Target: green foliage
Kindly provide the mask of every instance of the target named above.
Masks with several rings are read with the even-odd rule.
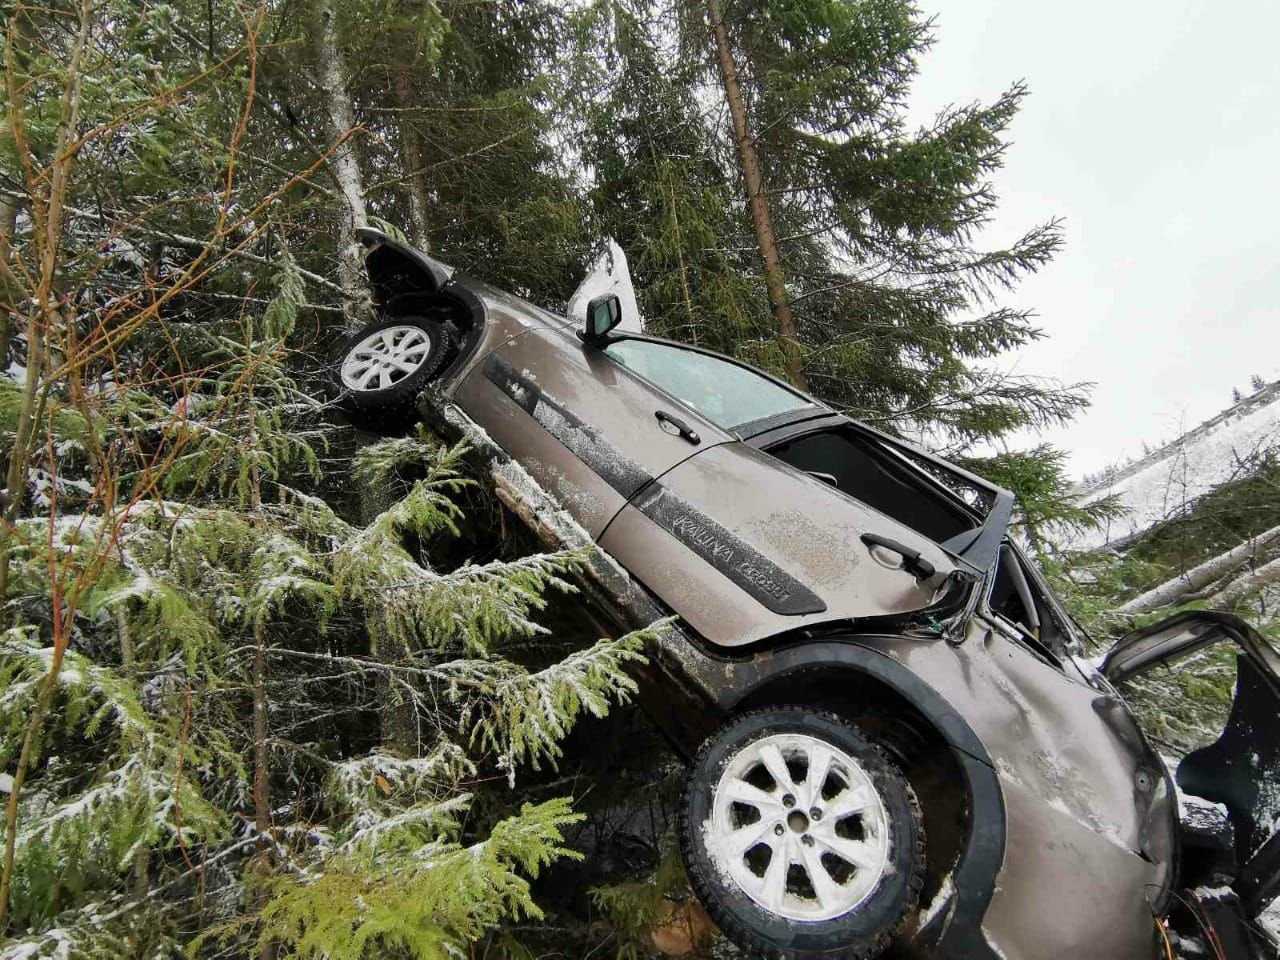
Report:
[[[531,675],[508,664],[472,680],[482,697],[463,723],[470,729],[472,741],[498,754],[499,764],[513,770],[516,765],[528,763],[536,770],[541,760],[555,760],[560,754],[559,742],[584,712],[599,719],[607,714],[611,702],[625,701],[637,690],[635,681],[626,673],[627,666],[644,660],[640,650],[653,636],[652,630],[636,631],[616,640],[600,640],[592,648],[572,654],[556,664]]]
[[[929,127],[912,132],[905,125],[906,105],[919,61],[933,41],[931,24],[908,2],[729,0],[721,4],[766,189],[810,388],[835,406],[900,431],[938,435],[960,446],[1067,419],[1085,402],[1082,390],[996,373],[984,361],[1040,338],[1029,312],[1000,305],[999,298],[1050,260],[1062,241],[1056,220],[1033,228],[1006,249],[983,249],[977,243],[997,204],[990,178],[1002,163],[1008,129],[1027,91],[1017,83],[992,103],[947,108]],[[742,208],[741,176],[723,109],[710,115],[691,92],[697,82],[720,86],[703,2],[678,1],[679,49],[649,27],[667,8],[659,2],[593,4],[579,31],[587,63],[601,47],[609,53],[595,82],[607,91],[586,114],[588,154],[596,169],[594,216],[629,249],[643,307],[657,330],[780,370],[779,333],[764,301],[756,242]]]
[[[38,753],[51,757],[45,774],[21,800],[17,871],[14,883],[15,920],[34,926],[48,921],[89,892],[109,890],[128,873],[141,851],[217,839],[226,830],[226,814],[207,801],[197,781],[179,776],[183,747],[172,717],[157,716],[143,707],[136,685],[119,670],[97,663],[74,650],[68,651],[56,677],[56,690]],[[30,627],[7,630],[0,650],[0,757],[7,764],[13,760],[42,685],[47,682],[53,651],[40,645],[39,632]],[[87,743],[107,750],[108,767],[84,770],[77,762]],[[186,761],[198,764],[202,751],[191,747]]]
[[[1121,691],[1134,710],[1145,733],[1155,741],[1166,755],[1179,758],[1195,749],[1207,746],[1216,741],[1227,723],[1235,693],[1237,649],[1231,644],[1218,644],[1125,683]]]
[[[524,804],[517,815],[497,822],[487,839],[463,848],[443,837],[432,845],[413,845],[407,852],[380,854],[393,838],[385,836],[365,850],[331,856],[315,876],[277,881],[262,916],[260,943],[277,942],[285,945],[289,956],[353,960],[397,950],[418,960],[451,960],[469,943],[508,918],[541,917],[525,876],[534,876],[555,858],[575,855],[563,846],[563,828],[581,819],[563,798],[536,805]]]
[[[596,175],[591,198],[593,233],[613,236],[627,252],[640,310],[654,332],[742,356],[769,369],[777,369],[768,356],[751,350],[758,342],[773,343],[769,314],[750,248],[750,226],[739,209],[739,192],[716,158],[712,132],[703,124],[695,91],[698,61],[673,61],[664,54],[652,24],[655,11],[650,4],[597,3],[583,10],[576,25],[580,67],[599,72],[580,81],[592,93],[578,109],[588,122],[584,152]],[[602,86],[604,96],[593,95]]]
[[[1222,484],[1174,517],[1153,527],[1133,546],[1131,553],[1154,565],[1171,570],[1190,568],[1260,533],[1280,524],[1280,447],[1265,446],[1245,456],[1238,456],[1233,478]]]
[[[46,726],[47,734],[66,736],[78,731],[91,738],[98,736],[105,724],[126,751],[142,748],[154,734],[153,724],[139,702],[135,688],[111,668],[97,664],[74,651],[66,651],[56,679],[56,696],[64,705],[55,714],[58,723]],[[7,629],[0,643],[0,719],[4,732],[0,745],[0,762],[8,764],[17,756],[28,716],[33,709],[54,659],[54,649],[43,644],[38,630],[32,626]]]
[[[55,442],[70,442],[82,447],[89,437],[90,427],[82,413],[55,399],[49,406],[45,417],[49,438]],[[16,425],[22,400],[23,389],[18,383],[7,379],[0,379],[0,432],[11,437],[16,431]]]
[[[692,896],[679,849],[671,849],[661,860],[651,877],[592,888],[590,893],[593,904],[619,936],[617,960],[639,960],[652,954],[652,933],[655,927],[671,920],[675,901]]]
[[[79,343],[74,375],[42,386],[36,465],[14,526],[0,656],[0,752],[11,764],[54,655],[50,613],[73,574],[88,578],[56,641],[67,648],[20,807],[19,857],[6,950],[29,956],[169,955],[181,943],[195,955],[249,956],[270,942],[280,955],[455,957],[481,936],[511,946],[510,923],[538,914],[527,880],[566,852],[562,831],[576,819],[563,798],[527,806],[516,772],[565,763],[562,742],[574,725],[634,696],[631,671],[651,633],[602,640],[565,625],[582,557],[518,553],[466,517],[465,451],[420,435],[364,447],[318,397],[335,339],[334,193],[321,156],[332,139],[303,7],[270,3],[256,10],[187,0],[145,5],[113,0],[89,7],[92,66],[77,82],[83,94],[58,248],[54,368]],[[357,131],[351,136],[372,223],[405,240],[412,192],[425,202],[425,241],[460,268],[552,306],[571,292],[595,236],[613,234],[629,253],[642,309],[655,331],[783,368],[728,140],[697,90],[711,77],[702,4],[622,0],[579,5],[362,0],[332,5]],[[958,447],[1068,415],[1079,396],[988,374],[985,362],[1040,335],[1026,315],[993,302],[1057,248],[1056,226],[1039,227],[1005,251],[977,248],[977,230],[995,209],[990,183],[1023,91],[946,113],[927,131],[906,132],[900,109],[930,29],[906,3],[745,1],[726,5],[772,194],[811,381],[824,399],[902,431],[934,431]],[[52,162],[79,6],[58,1],[14,12],[13,85],[0,85],[0,107],[19,111],[37,165]],[[1027,529],[1079,519],[1060,496],[1054,453],[989,466],[1028,493]],[[596,896],[617,924],[655,915],[677,881],[668,862],[650,883]],[[30,198],[20,198],[11,259],[36,273]],[[22,393],[13,375],[0,379],[0,430],[11,447]],[[5,282],[14,357],[29,331],[28,301]],[[0,175],[21,183],[13,129],[0,130]]]
[[[1073,482],[1066,473],[1064,452],[1041,443],[1028,451],[1006,452],[986,458],[965,460],[962,465],[1015,494],[1017,499],[1014,526],[1026,536],[1037,553],[1043,555],[1046,551],[1046,541],[1096,528],[1122,514],[1123,509],[1117,497],[1107,497],[1084,503],[1072,491]]]

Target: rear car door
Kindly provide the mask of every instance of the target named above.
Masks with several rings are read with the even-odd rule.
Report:
[[[456,390],[455,399],[482,428],[568,510],[593,538],[598,537],[627,501],[653,479],[700,451],[731,440],[729,434],[698,413],[681,405],[594,347],[581,343],[567,328],[530,330],[499,346],[469,373]]]

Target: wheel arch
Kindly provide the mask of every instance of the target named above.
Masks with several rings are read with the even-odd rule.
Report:
[[[815,703],[856,721],[867,718],[866,706],[880,712],[881,720],[907,720],[908,731],[898,730],[890,751],[908,759],[907,778],[933,787],[934,803],[920,796],[926,815],[926,851],[931,818],[935,829],[949,811],[948,798],[960,801],[966,813],[963,834],[949,844],[955,855],[949,866],[933,861],[922,901],[932,892],[936,902],[923,908],[914,943],[937,950],[939,955],[958,958],[996,958],[982,930],[982,921],[993,894],[1003,861],[1006,841],[1006,820],[1003,799],[990,756],[975,732],[939,692],[906,666],[874,648],[874,637],[854,635],[788,644],[730,664],[699,650],[692,679],[707,692],[723,716],[770,704]],[[947,796],[946,787],[961,788]]]
[[[379,315],[385,318],[421,313],[443,313],[457,335],[457,349],[439,378],[447,381],[463,369],[481,344],[488,322],[488,313],[483,299],[449,266],[377,230],[365,228],[356,231],[365,249],[365,269]]]

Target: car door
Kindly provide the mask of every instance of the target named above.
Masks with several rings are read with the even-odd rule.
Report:
[[[579,342],[566,327],[529,330],[499,346],[467,375],[454,394],[458,404],[520,465],[564,506],[594,539],[599,536],[628,500],[653,479],[700,451],[729,441],[731,436],[695,411],[683,407],[595,347]]]
[[[950,575],[963,566],[935,541],[893,517],[838,489],[833,476],[797,467],[739,438],[702,449],[644,487],[611,523],[599,541],[617,560],[705,638],[721,646],[740,646],[817,621],[892,616],[928,608],[952,583]],[[764,375],[715,355],[640,339],[628,339],[605,347],[606,355],[649,379],[683,409],[696,412],[739,437],[754,435],[757,426],[789,420],[813,423],[830,412]]]
[[[1280,720],[1280,656],[1259,633],[1238,617],[1209,611],[1187,611],[1124,636],[1109,652],[1100,669],[1109,681],[1123,687],[1163,669],[1176,680],[1203,680],[1208,684],[1210,677],[1186,676],[1195,656],[1202,670],[1234,664],[1234,683],[1225,720],[1216,740],[1185,753],[1176,767],[1176,782],[1184,792],[1224,806],[1233,831],[1238,873],[1234,886],[1249,914],[1255,915],[1280,893]],[[1165,699],[1158,709],[1171,714],[1177,706]]]

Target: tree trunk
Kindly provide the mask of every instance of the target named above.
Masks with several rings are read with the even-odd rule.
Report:
[[[404,691],[395,685],[390,670],[378,674],[376,681],[378,704],[379,741],[383,749],[396,756],[411,758],[420,755],[420,741],[417,708]],[[380,629],[370,632],[370,653],[378,662],[392,666],[401,665],[410,661],[411,657],[408,646],[383,624]],[[360,523],[367,526],[389,505],[385,485],[367,484],[362,487],[360,501]],[[375,437],[357,432],[357,443],[374,443]]]
[[[1268,530],[1176,577],[1170,579],[1134,598],[1117,608],[1116,612],[1122,615],[1131,616],[1147,612],[1173,603],[1194,592],[1210,586],[1256,555],[1259,550],[1280,538],[1280,526]]]
[[[312,0],[309,22],[315,62],[315,81],[321,92],[328,137],[336,145],[330,153],[328,163],[343,199],[338,214],[337,240],[340,282],[344,292],[348,332],[352,334],[368,321],[370,300],[364,278],[361,248],[355,235],[355,228],[366,225],[367,219],[361,173],[354,145],[349,135],[356,126],[353,104],[345,83],[346,69],[341,51],[337,44],[335,18],[332,0]]]
[[[264,613],[259,613],[254,625],[254,651],[252,667],[252,734],[254,753],[254,763],[252,779],[252,797],[255,829],[258,835],[258,850],[265,855],[270,849],[271,814],[269,726],[267,685],[268,667]],[[250,504],[253,522],[257,524],[261,522],[262,514],[261,473],[255,461],[250,468]],[[248,446],[250,450],[258,449],[257,410],[251,405],[249,411],[248,434]],[[274,944],[269,941],[260,945],[256,960],[273,960],[275,953]]]
[[[12,238],[16,230],[17,216],[19,207],[18,198],[0,191],[0,294],[6,303],[18,303],[19,295],[17,290],[13,288],[10,261]],[[12,315],[10,310],[2,310],[0,314],[0,368],[7,367],[9,359],[9,348],[12,332]]]
[[[9,576],[9,533],[25,498],[30,451],[45,400],[36,397],[49,351],[48,337],[62,323],[56,287],[61,267],[62,240],[71,175],[78,149],[70,149],[78,133],[83,77],[83,65],[95,9],[90,0],[82,0],[77,30],[64,75],[57,133],[51,154],[55,159],[39,176],[25,175],[33,226],[32,240],[37,266],[34,289],[24,291],[31,306],[27,311],[27,370],[14,438],[5,472],[5,489],[2,494],[4,523],[0,527],[0,608],[5,608]],[[7,117],[15,129],[26,122],[27,114],[16,75],[17,63],[5,62],[5,76],[11,99]],[[11,24],[8,36],[8,52],[12,55],[20,36],[18,28]],[[0,913],[7,907],[8,886],[0,897]],[[34,166],[34,159],[27,153],[24,166]],[[25,138],[15,138],[24,152],[27,148]],[[8,623],[7,618],[0,615],[0,623]],[[10,275],[5,258],[5,276]]]
[[[254,656],[252,673],[253,687],[253,721],[254,765],[252,785],[255,825],[263,846],[271,825],[270,816],[271,810],[268,779],[269,769],[268,724],[266,686],[267,669],[264,626],[260,623],[254,626]]]
[[[1229,611],[1242,599],[1250,594],[1271,584],[1280,583],[1280,558],[1276,558],[1253,571],[1233,580],[1208,598],[1209,605],[1215,609]]]
[[[266,687],[267,673],[266,636],[263,614],[259,614],[254,625],[254,655],[252,669],[253,707],[252,719],[254,752],[254,767],[252,781],[252,798],[254,807],[255,827],[261,839],[266,837],[271,825],[271,806],[269,788],[268,708]],[[249,491],[252,520],[256,526],[262,519],[261,475],[255,459],[249,468]],[[251,401],[248,415],[247,448],[255,452],[258,444],[257,412]],[[260,844],[265,849],[265,838]]]
[[[798,387],[807,389],[807,379],[803,370],[800,346],[786,288],[785,279],[758,158],[738,80],[737,69],[718,0],[706,0],[706,8],[715,42],[720,72],[732,120],[735,141],[745,182],[748,204],[763,266],[765,283],[778,331],[778,337],[788,378]]]
[[[379,711],[379,725],[380,741],[384,749],[394,755],[404,758],[418,757],[421,751],[417,710],[404,691],[398,689],[389,680],[390,674],[385,674],[379,681],[378,686],[380,702]],[[405,644],[385,631],[373,652],[378,662],[392,666],[401,665],[411,662],[409,652]]]
[[[420,138],[408,111],[416,105],[409,65],[397,65],[393,73],[393,88],[396,104],[400,111],[398,121],[403,153],[402,161],[407,177],[409,202],[410,234],[415,245],[424,252],[429,252],[427,204],[427,184],[424,171],[425,164]]]

